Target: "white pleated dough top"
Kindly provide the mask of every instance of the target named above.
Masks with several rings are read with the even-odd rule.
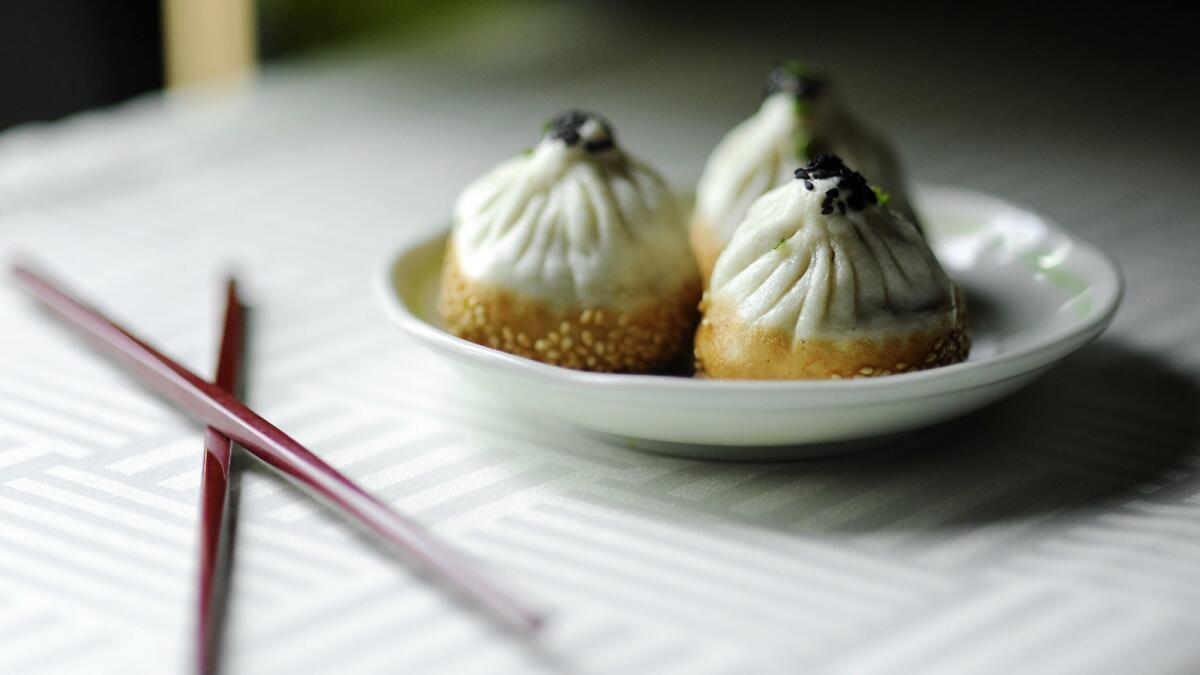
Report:
[[[744,366],[754,373],[799,372],[805,377],[871,375],[917,369],[961,360],[966,355],[965,313],[959,293],[916,227],[901,214],[878,203],[877,195],[862,177],[835,156],[823,155],[796,172],[791,180],[758,199],[717,260],[703,304],[705,315],[697,339],[697,357],[708,375],[738,376]]]
[[[554,118],[538,146],[497,166],[465,189],[456,203],[439,304],[448,329],[466,339],[548,363],[590,370],[634,372],[655,369],[687,349],[698,315],[700,278],[675,198],[657,173],[616,146],[610,124],[595,114],[572,111]]]
[[[641,304],[663,293],[673,292],[696,277],[696,269],[677,204],[661,176],[625,153],[614,144],[610,126],[598,117],[577,113],[557,120],[538,145],[529,152],[503,162],[464,190],[454,208],[453,246],[461,273],[467,278],[505,287],[559,306],[627,306]]]
[[[824,153],[836,154],[874,180],[891,198],[891,205],[916,224],[915,216],[908,204],[906,189],[895,154],[888,144],[856,120],[840,102],[830,82],[793,61],[774,68],[768,78],[767,94],[757,112],[731,130],[710,154],[697,187],[696,207],[691,226],[691,237],[702,272],[707,276],[717,256],[746,215],[750,207],[760,196],[790,180],[795,170],[817,155]]]

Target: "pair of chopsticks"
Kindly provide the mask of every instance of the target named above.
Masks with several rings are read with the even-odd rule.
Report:
[[[213,582],[217,577],[224,507],[226,500],[231,442],[236,442],[256,457],[378,535],[453,590],[472,600],[502,624],[524,634],[534,633],[542,624],[541,616],[476,573],[457,553],[359,486],[237,399],[233,392],[240,360],[242,333],[242,311],[233,282],[228,285],[226,314],[216,382],[210,383],[163,354],[26,265],[17,264],[12,271],[22,288],[151,388],[206,425],[201,550],[201,585],[198,668],[209,669],[213,666],[207,655],[212,637]]]

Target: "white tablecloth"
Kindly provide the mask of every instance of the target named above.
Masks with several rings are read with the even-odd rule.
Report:
[[[546,420],[523,419],[462,382],[389,325],[371,296],[371,277],[398,241],[441,223],[463,183],[535,141],[543,119],[565,106],[595,107],[613,119],[620,141],[682,185],[694,180],[711,145],[756,104],[761,75],[779,46],[679,37],[665,43],[579,10],[541,13],[382,55],[369,47],[270,68],[244,97],[199,104],[150,97],[127,106],[0,134],[0,256],[31,254],[171,354],[205,372],[213,366],[221,274],[235,267],[254,306],[249,399],[257,409],[372,490],[449,539],[551,612],[551,625],[535,647],[501,636],[252,461],[243,462],[226,659],[229,673],[403,673],[1186,672],[1200,665],[1200,352],[1193,129],[1156,117],[1153,105],[1122,108],[1118,130],[1094,80],[1058,72],[1028,83],[978,54],[956,62],[921,44],[881,69],[889,44],[854,45],[815,36],[804,47],[835,68],[854,107],[897,140],[916,179],[981,189],[1029,205],[1116,254],[1130,286],[1124,306],[1109,334],[1007,402],[877,451],[834,460],[786,464],[705,463],[645,455]],[[189,657],[201,440],[198,428],[137,387],[4,283],[0,288],[0,673],[185,671]],[[547,27],[586,27],[568,40]]]

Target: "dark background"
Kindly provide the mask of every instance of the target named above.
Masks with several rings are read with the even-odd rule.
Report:
[[[933,8],[900,3],[791,3],[742,0],[732,3],[593,1],[589,3],[620,15],[624,21],[661,31],[683,31],[711,35],[714,40],[760,40],[779,45],[780,55],[807,54],[805,44],[832,39],[883,48],[900,60],[918,54],[935,68],[940,57],[950,69],[958,58],[970,53],[972,63],[1009,73],[999,85],[1020,87],[1023,79],[1086,82],[1090,91],[1109,91],[1114,112],[1125,106],[1158,106],[1165,115],[1193,115],[1200,78],[1193,63],[1198,55],[1195,23],[1184,9],[1135,4],[1109,10],[1098,3],[1087,9],[1045,4],[994,4]],[[73,112],[117,102],[164,86],[160,3],[156,0],[38,0],[0,2],[0,129],[23,122],[56,119]],[[398,44],[417,31],[426,33],[452,24],[464,12],[500,12],[508,5],[540,4],[535,2],[498,3],[475,0],[257,0],[259,58],[269,60],[376,33],[389,33]],[[1027,72],[1013,73],[1013,59]]]
[[[159,3],[155,0],[124,0],[117,2],[90,2],[86,0],[1,0],[0,5],[0,129],[25,121],[54,119],[79,110],[112,103],[162,86],[163,78]]]

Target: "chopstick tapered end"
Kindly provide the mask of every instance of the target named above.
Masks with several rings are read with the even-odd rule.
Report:
[[[526,618],[526,626],[527,632],[534,634],[538,633],[546,626],[546,618],[543,614],[531,613]]]
[[[23,286],[27,286],[30,282],[40,276],[34,270],[35,265],[27,256],[19,256],[10,262],[9,270],[15,280]]]
[[[494,587],[492,593],[485,597],[477,597],[490,612],[503,624],[511,630],[520,635],[527,637],[534,637],[543,629],[547,621],[545,615],[534,610],[509,596],[496,597]]]

